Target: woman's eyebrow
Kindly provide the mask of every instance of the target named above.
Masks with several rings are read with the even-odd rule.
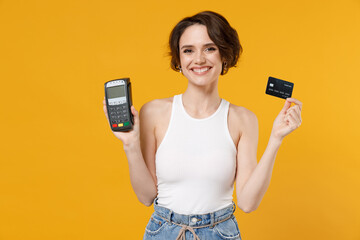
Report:
[[[188,48],[195,47],[192,45],[185,45],[183,46],[179,49]],[[215,46],[215,44],[213,43],[209,43],[202,45],[206,47],[211,46]]]

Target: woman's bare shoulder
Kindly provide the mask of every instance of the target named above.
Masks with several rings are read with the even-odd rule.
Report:
[[[168,114],[171,109],[173,98],[174,97],[169,97],[171,98],[155,99],[153,100],[148,102],[143,105],[140,111],[140,115],[149,119],[157,119],[158,116],[164,115]]]
[[[248,109],[242,106],[238,106],[230,103],[229,110],[229,121],[233,121],[237,123],[241,126],[257,123],[257,118],[255,113]]]

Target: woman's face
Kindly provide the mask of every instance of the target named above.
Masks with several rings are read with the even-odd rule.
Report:
[[[183,74],[185,75],[190,82],[196,85],[207,85],[216,81],[217,81],[222,69],[222,63],[220,53],[218,48],[210,38],[208,35],[206,26],[198,24],[187,27],[179,40],[179,48],[180,62]]]

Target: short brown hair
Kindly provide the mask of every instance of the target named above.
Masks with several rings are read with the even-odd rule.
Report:
[[[226,64],[226,68],[223,67],[221,74],[222,75],[226,74],[229,68],[236,66],[237,63],[240,56],[243,51],[243,49],[239,41],[238,35],[236,30],[232,28],[226,19],[221,15],[217,13],[210,11],[203,11],[193,16],[184,18],[175,26],[170,35],[169,40],[169,44],[171,60],[171,68],[176,71],[180,71],[179,41],[183,33],[187,27],[197,24],[205,25],[207,27],[207,31],[210,38],[215,44],[219,49],[221,58],[225,60]]]

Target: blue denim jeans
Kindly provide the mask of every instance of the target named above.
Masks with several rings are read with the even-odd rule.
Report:
[[[175,213],[169,209],[157,205],[157,198],[154,199],[154,211],[146,227],[143,240],[184,240],[182,239],[191,240],[241,240],[240,232],[238,226],[235,216],[233,214],[237,205],[233,204],[225,208],[212,213],[204,214],[184,215]]]

